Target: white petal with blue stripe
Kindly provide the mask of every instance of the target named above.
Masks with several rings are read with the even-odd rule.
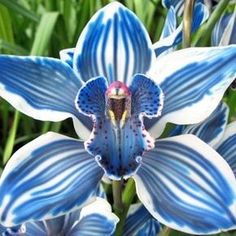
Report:
[[[118,2],[112,2],[97,12],[91,19],[83,31],[79,39],[75,49],[74,60],[74,66],[82,79],[86,81],[94,77],[103,76],[107,78],[109,83],[118,80],[129,85],[134,74],[139,73],[145,74],[150,68],[155,57],[155,55],[151,41],[147,32],[143,25],[136,15]]]
[[[216,24],[213,30],[211,40],[212,46],[225,46],[231,44],[236,44],[236,6],[233,14],[227,14],[222,16]]]
[[[26,232],[23,236],[38,236],[36,235],[45,236],[51,235],[54,236],[59,235],[76,236],[80,235],[81,236],[89,236],[96,235],[94,236],[102,235],[100,236],[110,235],[114,232],[116,224],[119,220],[117,216],[111,212],[111,208],[108,202],[101,198],[97,198],[94,202],[84,207],[69,214],[56,218],[49,220],[43,221],[31,222],[26,224]]]
[[[131,236],[129,235],[136,236],[144,236],[142,235],[154,236],[158,235],[161,229],[161,227],[158,221],[152,217],[152,216],[147,210],[141,203],[137,203],[130,206],[128,213],[127,219],[126,219],[124,228],[123,232],[123,236]]]
[[[192,124],[201,122],[205,119],[212,113],[219,103],[223,96],[225,91],[233,81],[236,75],[236,69],[235,65],[236,61],[236,45],[231,46],[223,47],[199,48],[190,48],[177,51],[164,56],[157,61],[156,70],[150,77],[155,79],[156,83],[158,83],[163,91],[165,98],[165,102],[159,122],[155,123],[155,120],[152,121],[152,126],[149,130],[154,137],[160,135],[167,121],[177,124]]]
[[[74,225],[70,231],[68,233],[69,236],[78,236],[76,235],[85,236],[108,236],[113,235],[114,232],[119,219],[116,215],[112,213],[112,210],[110,204],[105,200],[101,198],[97,198],[96,201],[95,201],[82,209],[78,223]]]
[[[218,153],[220,153],[224,159],[225,159],[232,169],[236,177],[236,121],[235,121],[231,123],[226,127],[226,129],[224,135],[222,139],[218,145],[217,149],[216,149]]]
[[[204,234],[215,233],[236,228],[236,180],[232,171],[227,163],[215,150],[193,135],[183,135],[156,141],[156,148],[148,152],[144,153],[141,166],[134,177],[136,184],[137,193],[141,201],[153,216],[160,222],[174,229],[192,234]]]
[[[183,133],[188,134],[193,134],[195,135],[205,142],[214,147],[222,138],[224,134],[228,119],[229,111],[229,109],[226,103],[221,103],[216,109],[207,119],[202,122],[198,124],[192,125],[187,126],[183,131]]]
[[[78,91],[82,84],[73,71],[67,64],[57,59],[42,57],[10,56],[2,55],[0,57],[0,96],[5,99],[18,110],[36,119],[47,121],[60,121],[72,116],[74,122],[75,128],[79,133],[82,138],[87,138],[89,134],[89,128],[91,125],[89,121],[77,111],[74,101],[78,92]]]
[[[172,30],[171,35],[170,33],[168,37],[159,38],[161,39],[153,45],[155,52],[156,56],[158,57],[164,55],[168,52],[172,50],[176,46],[182,42],[182,38],[183,32],[182,33],[183,27],[183,23],[182,23],[175,29],[175,31],[173,27],[171,27]],[[192,26],[191,31],[194,32],[199,28],[201,24],[202,24],[207,20],[209,16],[209,12],[207,8],[203,4],[199,3],[197,3],[194,8]],[[174,20],[174,18],[173,14],[176,14],[175,10],[171,7],[168,13],[166,23],[164,24],[174,24],[168,21],[173,20]]]
[[[83,143],[75,139],[69,138],[65,136],[50,132],[36,139],[19,149],[12,157],[6,166],[2,174],[0,181],[0,219],[2,224],[6,226],[11,226],[18,225],[24,222],[28,221],[46,219],[56,217],[65,214],[86,203],[91,196],[97,190],[98,184],[104,173],[95,161],[93,157],[86,152],[83,147]]]

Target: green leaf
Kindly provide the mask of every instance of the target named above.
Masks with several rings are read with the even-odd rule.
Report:
[[[76,14],[75,3],[71,0],[64,0],[63,11],[63,17],[65,24],[68,37],[70,43],[72,43],[74,38],[77,25],[76,23],[75,25],[76,19]]]
[[[39,17],[33,12],[25,8],[21,5],[16,2],[17,1],[9,0],[0,0],[1,5],[2,4],[8,8],[22,15],[23,16],[27,17],[27,18],[36,22],[40,21],[39,20]]]
[[[22,47],[12,43],[10,43],[4,40],[0,39],[0,51],[1,49],[5,50],[11,54],[18,55],[27,55],[30,53],[27,50]]]
[[[18,124],[20,119],[20,115],[19,111],[15,111],[15,114],[13,124],[9,133],[3,155],[3,163],[5,164],[7,162],[11,155],[13,150],[15,140]]]
[[[11,43],[15,42],[14,41],[12,28],[12,24],[10,16],[7,8],[0,4],[0,38],[5,40]]]
[[[58,12],[47,12],[43,14],[36,32],[35,38],[31,51],[30,55],[45,55],[48,48],[49,41],[52,35],[56,22],[58,18],[59,14]]]

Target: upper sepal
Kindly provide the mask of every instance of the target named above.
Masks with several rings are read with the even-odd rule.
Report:
[[[94,77],[103,76],[108,79],[109,84],[116,80],[122,81],[129,86],[132,76],[137,73],[141,73],[145,74],[149,69],[155,57],[151,41],[146,30],[141,22],[134,13],[119,3],[117,2],[112,2],[97,12],[91,19],[83,31],[79,39],[75,49],[73,65],[82,79],[86,81]]]

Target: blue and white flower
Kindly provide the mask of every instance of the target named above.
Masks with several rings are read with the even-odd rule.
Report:
[[[211,44],[214,46],[224,46],[232,44],[236,44],[236,6],[234,12],[230,14],[226,14],[222,15],[218,22],[216,24],[213,30],[211,40]]]
[[[61,216],[53,219],[46,220],[26,223],[18,227],[12,228],[3,228],[0,232],[2,236],[38,236],[36,235],[45,236],[51,235],[54,236],[58,235],[75,236],[84,236],[89,235],[104,236],[108,236],[113,235],[114,230],[115,232],[116,225],[119,220],[117,216],[111,212],[111,208],[107,201],[98,197],[94,202],[90,204],[79,210],[74,211],[66,215]]]
[[[153,45],[157,57],[159,57],[168,53],[173,50],[182,42],[183,32],[183,22],[181,22],[178,26],[177,23],[177,15],[179,12],[179,10],[177,6],[173,5],[169,3],[168,8],[169,8],[163,29],[162,33],[158,42],[157,42]],[[199,1],[195,4],[193,12],[193,17],[192,22],[191,31],[194,32],[207,20],[209,16],[209,12],[206,6]],[[183,2],[178,0],[176,2],[179,7],[183,5]]]
[[[143,25],[133,13],[119,3],[114,2],[106,6],[94,15],[82,33],[74,50],[61,51],[62,60],[40,57],[0,56],[0,95],[22,112],[36,119],[58,121],[72,117],[79,136],[89,140],[84,143],[78,140],[54,133],[48,133],[39,137],[18,150],[7,164],[0,181],[0,219],[2,224],[9,227],[27,222],[54,218],[75,210],[94,200],[94,193],[103,175],[115,180],[132,177],[135,181],[138,197],[151,214],[160,222],[180,231],[197,234],[207,234],[236,228],[236,182],[233,172],[225,160],[212,148],[193,135],[187,134],[155,141],[161,134],[167,122],[179,124],[194,124],[206,119],[218,105],[225,91],[235,77],[236,47],[191,48],[171,53],[157,60],[154,47]],[[143,117],[154,118],[146,127],[143,121]],[[90,137],[89,120],[93,121],[93,129]],[[146,130],[150,127],[151,134]]]
[[[168,9],[170,9],[172,6],[176,12],[178,16],[182,16],[183,15],[184,7],[184,2],[186,1],[182,0],[162,0],[162,6]],[[207,8],[208,9],[210,10],[212,6],[211,0],[197,0],[194,2],[204,4]]]

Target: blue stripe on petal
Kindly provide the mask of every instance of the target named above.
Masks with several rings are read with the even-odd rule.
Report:
[[[46,236],[50,235],[54,236],[61,235],[69,235],[68,233],[70,232],[72,228],[80,219],[80,215],[81,209],[72,212],[68,214],[62,216],[47,220],[31,222],[25,224],[26,228],[26,235],[23,236]]]
[[[26,232],[24,236],[34,236],[32,235],[38,236],[36,235],[44,236],[48,236],[48,233],[45,227],[45,225],[43,221],[38,221],[40,222],[31,222],[26,224]]]
[[[11,226],[21,224],[22,222],[53,217],[64,214],[84,204],[91,195],[97,189],[98,183],[102,177],[103,173],[102,169],[97,165],[95,161],[83,148],[83,143],[71,138],[54,133],[47,133],[34,140],[17,151],[10,160],[3,172],[0,185],[0,217],[2,225]]]
[[[164,96],[162,91],[160,87],[153,81],[145,76],[141,74],[138,74],[134,76],[130,89],[132,95],[131,100],[132,108],[131,113],[134,114],[138,114],[142,113],[143,115],[151,118],[152,117],[157,117],[161,115],[162,107],[163,109]]]
[[[167,121],[177,124],[191,124],[198,123],[207,118],[215,109],[222,98],[225,91],[234,79],[236,75],[236,69],[235,65],[236,61],[236,45],[226,47],[196,48],[183,49],[167,55],[158,60],[156,66],[156,74],[150,75],[160,86],[163,91],[165,98],[165,103],[162,112],[161,122],[152,121],[153,126],[150,132],[155,137],[160,134]]]
[[[108,78],[109,83],[119,80],[129,85],[133,75],[137,73],[145,73],[148,71],[155,56],[149,36],[140,20],[129,10],[119,3],[117,2],[113,2],[104,7],[95,14],[85,28],[79,39],[75,50],[74,61],[74,68],[77,68],[77,71],[83,80],[86,81],[94,77],[101,76]]]
[[[116,215],[112,213],[110,205],[103,199],[97,198],[97,200],[91,204],[83,208],[81,212],[81,216],[79,222],[75,225],[72,228],[68,233],[68,235],[73,236],[108,236],[112,235],[119,220],[117,216]]]
[[[162,35],[161,33],[160,39],[161,39],[165,38],[169,36],[176,30],[177,26],[176,12],[175,11],[173,7],[170,7],[169,11],[168,11],[164,25],[162,31]]]
[[[149,219],[137,233],[135,236],[142,236],[146,235],[151,236],[155,236],[159,235],[160,231],[161,231],[161,227],[158,221],[157,220],[152,218],[153,219]]]
[[[184,0],[162,0],[162,5],[166,8],[170,9],[172,6],[174,9],[178,14],[178,16],[182,15],[184,6]]]
[[[223,15],[216,24],[213,30],[211,40],[212,46],[225,46],[231,44],[236,44],[236,7],[233,14],[231,14]]]
[[[168,134],[168,137],[171,137],[183,134],[183,132],[186,126],[184,125],[177,125],[173,128],[172,128]]]
[[[233,171],[235,176],[236,176],[236,122],[232,122],[227,126],[225,131],[224,136],[220,142],[216,150],[227,162]]]
[[[181,23],[176,29],[176,30],[172,32],[169,36],[161,39],[153,45],[154,47],[155,53],[157,57],[159,56],[168,50],[168,51],[174,47],[175,46],[182,42],[182,35],[183,35],[182,31],[183,27],[183,23]],[[191,32],[195,32],[200,26],[202,24],[206,21],[209,16],[209,12],[206,7],[202,4],[201,3],[197,3],[194,8],[193,16],[192,27]]]
[[[207,119],[200,123],[199,124],[187,126],[183,131],[183,133],[188,134],[193,134],[195,135],[205,142],[212,146],[214,146],[219,142],[223,135],[224,134],[228,119],[229,109],[226,103],[221,103],[216,109]]]
[[[0,95],[10,103],[17,109],[26,114],[36,119],[47,121],[60,121],[70,117],[74,118],[75,129],[80,131],[79,136],[86,138],[91,126],[88,120],[83,115],[79,114],[75,106],[74,101],[78,92],[78,91],[82,84],[80,80],[76,76],[71,68],[65,63],[57,59],[42,57],[31,57],[9,56],[0,55]]]
[[[70,113],[76,116],[77,112],[74,103],[75,98],[78,91],[81,86],[81,82],[77,78],[69,66],[57,59],[40,57],[29,57],[7,56],[2,55],[0,58],[0,67],[1,73],[0,77],[1,91],[2,96],[9,94],[12,94],[12,99],[6,99],[18,108],[22,107],[20,110],[25,113],[39,119],[51,119],[57,121],[62,119],[60,113]],[[19,100],[15,101],[14,95],[18,95],[22,99],[24,99],[26,104],[19,103]],[[32,109],[36,110],[35,114],[27,110],[27,105],[32,107]],[[51,117],[49,117],[43,113],[45,110],[49,113],[52,111]]]
[[[162,3],[163,7],[168,8],[168,9],[172,7],[174,8],[177,13],[178,16],[182,16],[184,9],[184,0],[162,0]],[[197,3],[202,3],[205,1],[201,0],[196,0]]]
[[[136,184],[137,193],[141,201],[154,217],[160,222],[168,226],[177,230],[192,234],[205,234],[218,232],[236,228],[236,181],[232,171],[223,158],[209,146],[193,135],[183,135],[164,139],[156,142],[156,148],[144,154],[142,164],[134,177]]]
[[[154,219],[153,218],[152,216],[142,204],[133,204],[135,205],[131,205],[130,210],[129,210],[127,219],[126,219],[124,228],[123,232],[123,236],[131,236],[129,235],[141,236],[145,235],[152,236],[156,236],[160,231],[160,225],[158,221]]]

